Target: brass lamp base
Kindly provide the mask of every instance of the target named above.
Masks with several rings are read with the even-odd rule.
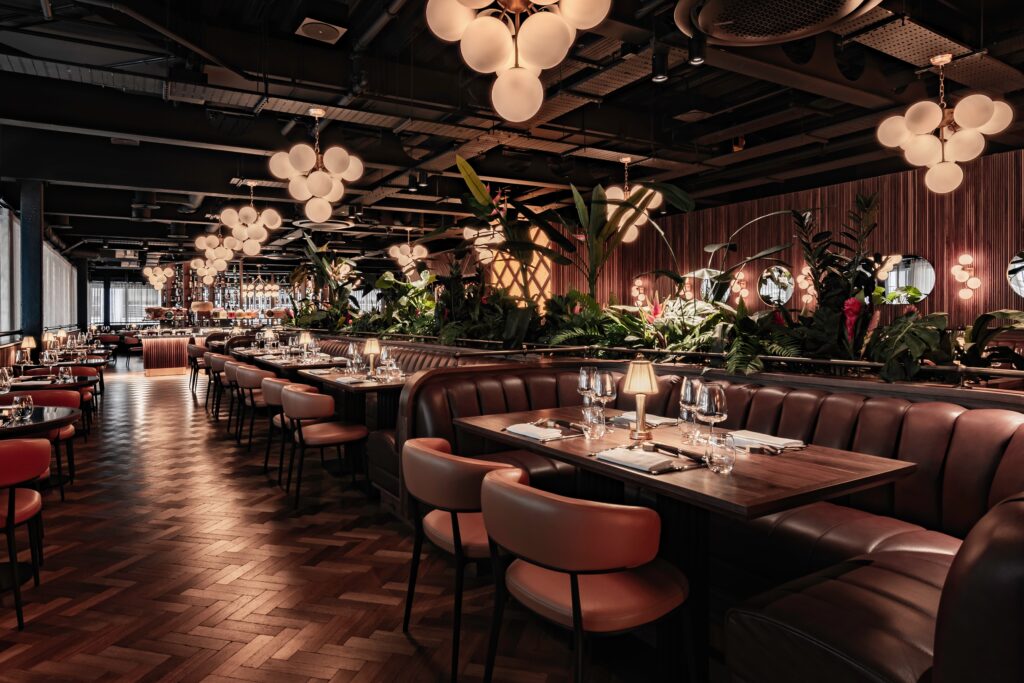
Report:
[[[646,441],[652,439],[651,431],[646,428],[642,430],[637,427],[630,429],[629,438],[636,441]]]

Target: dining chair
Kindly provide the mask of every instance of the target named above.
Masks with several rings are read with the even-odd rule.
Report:
[[[83,387],[76,389],[82,396],[81,407],[83,414],[82,424],[83,430],[83,436],[87,439],[90,432],[95,411],[95,389],[98,385]],[[98,369],[92,367],[79,365],[69,365],[74,378],[100,378],[100,373]],[[49,368],[33,368],[25,372],[25,376],[46,376],[52,374]]]
[[[319,448],[322,464],[324,460],[324,448],[334,447],[340,463],[343,449],[351,467],[353,484],[356,480],[355,461],[356,453],[349,452],[350,447],[364,443],[369,432],[366,426],[334,421],[335,405],[333,397],[298,389],[293,386],[284,387],[282,391],[282,406],[285,417],[289,420],[292,433],[292,448],[289,461],[286,491],[290,491],[293,470],[298,450],[298,459],[294,505],[298,506],[306,451],[307,447]]]
[[[530,611],[572,632],[575,656],[574,681],[585,681],[584,652],[586,634],[619,634],[662,619],[683,605],[688,595],[688,581],[681,571],[658,556],[661,525],[659,514],[652,509],[573,499],[526,486],[502,469],[486,474],[481,489],[481,505],[495,572],[495,607],[487,654],[484,681],[492,681],[504,606],[509,594]],[[498,555],[503,550],[516,558],[506,568]],[[681,647],[682,642],[662,646]]]
[[[276,377],[275,373],[249,365],[241,365],[236,369],[235,373],[241,399],[239,409],[239,432],[244,425],[246,417],[248,417],[248,442],[247,447],[251,450],[253,437],[255,418],[257,411],[268,409],[263,393],[262,386],[263,379],[271,379]]]
[[[199,377],[201,373],[205,368],[204,357],[207,349],[203,346],[189,343],[187,347],[187,354],[190,372],[190,378],[189,383],[192,394],[195,395],[197,391]]]
[[[16,536],[16,528],[27,524],[34,586],[39,586],[39,570],[42,560],[42,497],[35,488],[35,482],[48,470],[50,458],[50,445],[45,439],[10,439],[0,441],[0,517],[0,524],[6,537],[8,554],[11,588],[13,594],[19,632],[24,629],[24,622]]]
[[[224,362],[222,380],[228,396],[228,415],[226,428],[229,436],[238,430],[236,425],[233,429],[233,424],[235,417],[235,409],[236,403],[240,403],[240,396],[238,391],[237,376],[237,368],[245,364],[241,362],[233,359]]]
[[[211,409],[215,420],[219,420],[221,404],[225,389],[224,376],[225,364],[232,360],[231,357],[221,354],[209,353],[210,382],[210,386],[213,395]]]
[[[53,452],[58,474],[58,485],[61,501],[65,501],[65,481],[61,450],[63,444],[68,464],[68,476],[67,483],[72,484],[75,477],[74,440],[77,431],[72,423],[59,428],[46,430],[46,439],[53,445]],[[60,407],[76,409],[81,409],[81,394],[74,390],[39,390],[35,391],[16,391],[0,396],[0,405],[11,405],[15,397],[22,396],[31,396],[34,407]],[[49,480],[49,472],[45,478]]]
[[[427,537],[435,546],[455,557],[455,581],[452,632],[451,681],[458,679],[459,652],[464,575],[466,563],[487,559],[490,555],[487,533],[481,511],[481,486],[485,475],[495,470],[508,470],[517,481],[526,479],[525,472],[502,463],[484,461],[452,455],[450,442],[439,438],[408,439],[403,446],[401,462],[403,480],[410,495],[411,514],[415,524],[415,536],[403,620],[403,632],[408,632],[423,541]],[[433,509],[421,516],[420,505]]]
[[[125,352],[126,368],[130,368],[131,358],[133,354],[141,356],[143,352],[143,348],[141,340],[137,337],[133,336],[125,336],[122,345]]]
[[[268,433],[265,448],[264,473],[269,471],[269,457],[275,430],[281,433],[277,479],[277,483],[281,485],[283,474],[283,466],[285,455],[285,443],[292,438],[289,428],[289,423],[283,413],[282,391],[287,386],[291,386],[294,390],[312,393],[318,393],[317,389],[310,385],[294,383],[287,379],[271,378],[265,378],[261,383],[264,401],[267,405],[268,427]]]

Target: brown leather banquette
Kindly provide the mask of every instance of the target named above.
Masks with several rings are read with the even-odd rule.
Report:
[[[557,492],[566,492],[574,468],[528,451],[496,449],[479,438],[457,432],[451,422],[458,417],[504,413],[554,407],[580,405],[583,399],[576,391],[579,367],[588,362],[568,361],[545,364],[502,364],[469,369],[453,368],[432,371],[413,377],[402,392],[396,429],[375,431],[370,435],[367,446],[370,478],[384,500],[403,515],[405,508],[398,455],[406,439],[422,437],[444,438],[452,444],[454,452],[465,456],[508,463],[528,471],[532,486]],[[668,406],[678,404],[678,376],[665,376],[660,379],[661,391],[648,399],[647,409],[650,414],[665,414]],[[624,364],[613,364],[609,367],[619,375],[620,389],[614,407],[626,410],[635,409],[635,397],[620,391]]]

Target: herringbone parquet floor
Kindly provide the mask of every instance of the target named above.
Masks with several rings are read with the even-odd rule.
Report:
[[[175,681],[446,681],[450,643],[452,565],[443,553],[426,550],[410,637],[401,633],[401,613],[412,543],[409,529],[384,513],[346,478],[331,479],[310,458],[303,511],[294,513],[284,495],[262,472],[262,440],[248,453],[223,436],[222,424],[213,423],[189,392],[186,377],[145,378],[141,372],[109,371],[101,415],[88,442],[76,441],[77,478],[63,504],[53,492],[45,498],[46,558],[41,587],[25,586],[27,629],[17,632],[9,594],[0,609],[0,680]],[[532,682],[569,680],[571,656],[565,635],[514,606],[507,611],[497,674],[500,680]],[[628,636],[595,640],[588,679],[595,681],[649,681],[653,650],[639,638]],[[467,587],[459,679],[478,680],[482,674],[492,595],[487,577],[470,577]]]

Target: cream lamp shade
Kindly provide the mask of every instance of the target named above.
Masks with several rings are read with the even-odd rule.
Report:
[[[312,341],[312,335],[308,332],[301,332],[298,337],[298,344],[304,346],[309,345]]]
[[[375,338],[365,340],[363,351],[364,355],[371,355],[375,356],[380,354],[380,345],[379,340]]]
[[[35,338],[32,336],[27,336],[22,339],[21,344],[21,348],[26,349],[33,349],[37,348],[37,344]]]
[[[649,395],[654,394],[658,392],[657,379],[652,363],[638,355],[638,357],[629,364],[623,389],[625,393]]]

